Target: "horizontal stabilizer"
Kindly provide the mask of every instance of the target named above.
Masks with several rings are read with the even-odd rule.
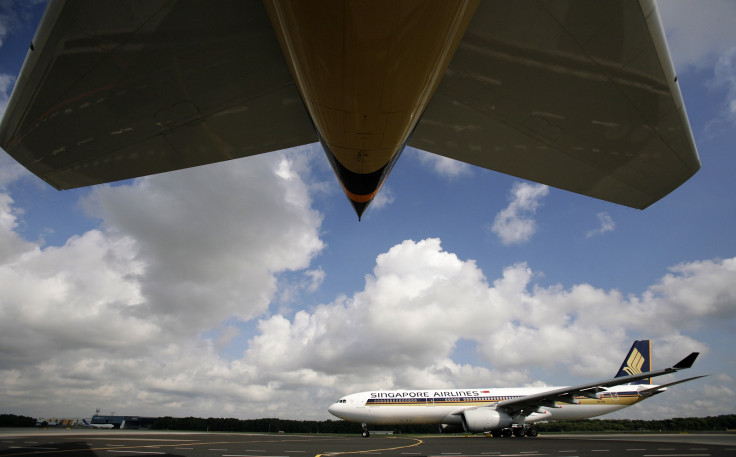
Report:
[[[640,395],[644,395],[651,394],[655,393],[663,388],[679,384],[701,378],[705,377],[710,375],[701,375],[688,378],[657,386],[642,390],[638,392]]]

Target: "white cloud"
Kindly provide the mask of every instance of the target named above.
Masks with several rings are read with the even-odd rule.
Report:
[[[311,292],[313,292],[317,290],[325,279],[326,275],[325,271],[321,268],[305,271],[305,275],[309,280],[306,286],[306,289]]]
[[[376,195],[372,201],[369,206],[370,210],[378,210],[385,207],[389,205],[395,201],[395,196],[392,190],[389,186],[384,185],[379,191]]]
[[[22,210],[13,205],[14,201],[8,194],[0,193],[0,260],[3,264],[15,262],[21,256],[26,252],[35,248],[33,244],[28,243],[16,235],[15,230],[18,226],[18,218],[22,214]]]
[[[442,156],[416,149],[412,149],[415,153],[421,164],[429,168],[439,175],[448,178],[454,178],[471,173],[471,167],[469,164]]]
[[[102,227],[69,239],[63,246],[42,248],[17,236],[18,212],[8,194],[0,194],[0,386],[5,405],[50,413],[75,410],[77,415],[87,414],[100,404],[114,404],[119,411],[132,403],[144,410],[154,401],[161,412],[195,404],[205,410],[213,405],[212,393],[199,382],[223,388],[233,397],[255,395],[263,387],[256,382],[248,388],[238,387],[254,370],[222,360],[217,352],[241,335],[236,323],[265,314],[276,292],[276,276],[283,272],[305,270],[304,290],[315,290],[324,275],[319,268],[306,269],[324,246],[318,234],[322,218],[312,207],[302,176],[309,176],[308,161],[301,154],[277,153],[140,179],[128,185],[95,187],[85,201],[86,210],[102,220]],[[212,328],[221,328],[215,341],[199,336]]]
[[[599,212],[597,215],[598,221],[600,226],[597,229],[591,230],[586,233],[586,237],[590,238],[597,235],[601,235],[607,232],[615,230],[615,223],[608,213],[603,212]]]
[[[247,320],[264,313],[276,292],[276,272],[306,269],[312,259],[324,246],[317,233],[322,218],[310,207],[309,192],[294,167],[304,167],[295,155],[293,160],[282,154],[272,154],[140,179],[127,186],[101,186],[94,188],[86,202],[87,211],[103,219],[109,233],[127,235],[135,240],[135,259],[145,265],[146,273],[138,280],[145,300],[141,311],[167,321],[166,326],[179,328],[182,332],[211,327],[232,316]]]
[[[146,221],[133,221],[71,239],[65,246],[41,250],[30,244],[21,259],[0,266],[0,348],[0,386],[6,407],[47,412],[76,410],[80,416],[103,404],[134,414],[209,415],[215,414],[242,417],[326,418],[325,406],[342,394],[365,389],[544,384],[552,373],[575,380],[611,376],[632,340],[644,335],[653,339],[659,361],[674,362],[692,350],[707,351],[707,346],[686,335],[700,326],[719,325],[736,319],[736,258],[681,263],[640,296],[628,296],[588,284],[540,286],[533,282],[537,275],[525,262],[508,266],[491,282],[475,263],[443,250],[439,239],[407,240],[379,255],[362,291],[288,316],[263,314],[241,357],[231,361],[217,352],[243,334],[233,319],[211,339],[198,336],[227,315],[254,315],[261,305],[250,305],[255,289],[268,296],[271,287],[238,277],[244,284],[231,283],[244,298],[241,310],[230,307],[217,282],[177,264],[158,251],[141,253],[159,237],[141,241],[133,227]],[[212,298],[195,306],[150,304],[163,296],[149,283],[162,276],[157,262],[209,290]],[[461,339],[474,344],[481,366],[454,359],[454,349]],[[188,237],[174,230],[182,222],[172,210],[151,223],[168,225],[170,236]],[[215,220],[201,236],[231,241]],[[736,404],[727,398],[709,408],[709,415],[732,411]],[[277,245],[252,251],[253,260],[262,261],[281,249]],[[670,403],[640,412],[648,417],[668,417]],[[191,176],[181,181],[196,189],[180,198],[194,198],[204,181]],[[246,232],[250,217],[226,210]],[[716,378],[708,384],[715,393],[730,387],[727,382]],[[681,404],[702,396],[698,390],[677,401]],[[548,374],[540,380],[529,367],[541,368]],[[162,193],[165,181],[144,187]],[[220,275],[233,276],[231,263],[220,270]],[[145,203],[136,215],[152,217]],[[194,246],[190,263],[200,263]],[[319,281],[319,269],[305,272]],[[301,254],[306,260],[314,253],[306,248]],[[165,277],[162,286],[179,287]],[[229,179],[220,177],[218,185],[228,185]],[[284,239],[273,233],[276,245]],[[138,183],[123,192],[135,192]]]
[[[14,160],[1,149],[0,150],[0,190],[5,190],[13,183],[24,177],[28,177],[32,176],[29,171]]]
[[[673,363],[692,350],[708,351],[705,345],[682,333],[700,326],[736,318],[736,259],[683,263],[640,296],[625,297],[615,290],[606,291],[587,284],[541,287],[533,284],[534,272],[523,263],[507,267],[501,277],[489,284],[473,261],[464,261],[442,250],[438,239],[415,241],[406,241],[378,256],[373,274],[367,277],[364,290],[308,312],[302,310],[291,320],[278,315],[260,321],[258,335],[252,339],[242,362],[282,375],[308,368],[319,379],[343,393],[376,388],[420,388],[450,386],[543,384],[528,372],[531,366],[567,372],[579,380],[613,375],[631,341],[641,335],[653,338],[658,360]],[[486,367],[462,364],[450,358],[454,347],[460,339],[475,341]],[[711,409],[708,414],[726,413],[735,407],[734,402]],[[656,407],[644,413],[656,417]]]
[[[729,51],[720,56],[714,67],[714,76],[710,83],[711,90],[725,90],[726,93],[722,107],[721,117],[715,119],[709,122],[707,129],[711,131],[725,126],[726,129],[731,129],[736,122],[736,46],[733,46]]]
[[[657,2],[663,25],[665,29],[669,47],[676,68],[680,71],[685,71],[689,68],[707,68],[712,67],[719,57],[730,50],[736,42],[736,30],[733,26],[733,19],[736,15],[736,3],[729,0],[712,0],[707,3],[707,8],[703,8],[703,3],[686,0],[667,0]]]
[[[658,2],[658,7],[666,33],[671,55],[677,71],[685,73],[693,69],[713,71],[713,75],[708,85],[712,91],[725,91],[722,111],[718,117],[709,121],[706,126],[706,131],[710,133],[723,129],[729,129],[736,121],[736,45],[736,30],[733,26],[733,19],[736,15],[736,2],[725,0],[714,0],[707,3],[708,8],[703,8],[701,3],[685,0],[669,0]]]
[[[0,118],[2,118],[7,106],[10,97],[11,89],[15,81],[15,76],[8,74],[0,74]]]
[[[536,212],[541,203],[542,198],[548,194],[549,190],[548,186],[539,184],[515,183],[511,190],[509,198],[510,202],[508,207],[498,213],[490,230],[499,237],[504,245],[521,244],[530,240],[532,236],[536,231],[536,221],[531,218]]]

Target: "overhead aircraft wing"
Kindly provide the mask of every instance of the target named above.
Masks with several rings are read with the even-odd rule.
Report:
[[[674,373],[680,370],[690,368],[699,354],[694,352],[673,366],[668,368],[652,371],[634,375],[617,377],[574,386],[561,388],[508,400],[501,401],[495,404],[495,408],[513,411],[528,410],[535,409],[539,407],[553,407],[556,402],[573,403],[576,396],[586,396],[594,398],[596,393],[609,387],[631,383],[643,379]],[[699,376],[657,387],[656,389],[696,379],[702,376]],[[647,393],[651,395],[652,391]]]
[[[654,0],[607,2],[574,1],[552,2],[524,0],[509,2],[481,2],[439,86],[410,139],[410,146],[486,168],[635,208],[645,208],[674,190],[701,167]]]
[[[102,2],[96,0],[50,1],[13,91],[0,130],[0,145],[21,164],[59,190],[119,180],[242,157],[318,141],[316,135],[261,1],[200,2],[161,0]]]
[[[80,187],[253,155],[318,141],[318,136],[289,66],[261,0],[210,2],[164,0],[105,2],[93,0],[52,0],[48,5],[0,125],[0,145],[25,167],[58,189]],[[472,164],[636,208],[648,206],[687,180],[700,165],[653,0],[606,2],[521,0],[512,2],[480,2],[464,34],[437,49],[449,57],[456,42],[460,43],[434,94],[417,98],[419,105],[406,107],[410,123],[423,112],[407,144]],[[394,56],[392,43],[374,46],[375,35],[364,36],[361,19],[322,25],[320,10],[301,6],[317,34],[330,24],[334,36],[355,38],[372,56],[337,46],[336,68],[327,67],[323,47],[310,48],[312,79],[328,94],[336,91],[332,78],[353,75],[340,99],[365,102],[380,121],[374,134],[347,124],[369,122],[363,107],[320,107],[339,143],[348,129],[359,143],[395,132],[392,105],[375,105],[373,95],[361,97],[367,77],[378,94],[404,93],[400,84],[414,71],[411,47]],[[364,171],[349,169],[356,184],[344,187],[360,215],[385,179],[405,142],[402,138],[395,152],[359,147],[343,163],[334,165],[339,177],[349,161],[376,165]],[[368,2],[365,6],[376,34],[410,25],[426,30],[410,2],[396,6],[406,21],[394,25],[394,17]],[[392,87],[383,89],[382,80],[348,67],[357,59],[367,69],[380,60],[391,73],[395,63],[406,63]],[[427,15],[440,10],[427,3],[418,9]],[[401,34],[391,35],[399,42],[407,42]],[[428,73],[440,71],[440,67],[427,67]]]

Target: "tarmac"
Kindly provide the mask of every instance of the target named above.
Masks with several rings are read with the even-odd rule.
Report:
[[[736,456],[736,434],[621,434],[575,435],[546,434],[533,438],[489,438],[481,436],[441,435],[416,436],[410,435],[377,435],[367,438],[356,435],[334,435],[314,434],[310,435],[140,431],[136,430],[60,429],[0,429],[0,456],[63,456],[100,457],[151,456],[156,455],[190,457],[316,457],[364,455],[394,457],[468,457],[509,456],[604,457],[608,456],[643,457],[681,457]]]

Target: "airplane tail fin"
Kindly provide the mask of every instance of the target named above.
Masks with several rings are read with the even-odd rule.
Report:
[[[615,377],[619,377],[644,373],[651,371],[652,367],[651,358],[651,344],[650,340],[636,340],[633,344],[617,373]],[[631,384],[651,384],[651,378],[645,378],[634,382]]]
[[[87,420],[86,419],[82,419],[83,424],[87,426],[91,425],[87,422]]]

